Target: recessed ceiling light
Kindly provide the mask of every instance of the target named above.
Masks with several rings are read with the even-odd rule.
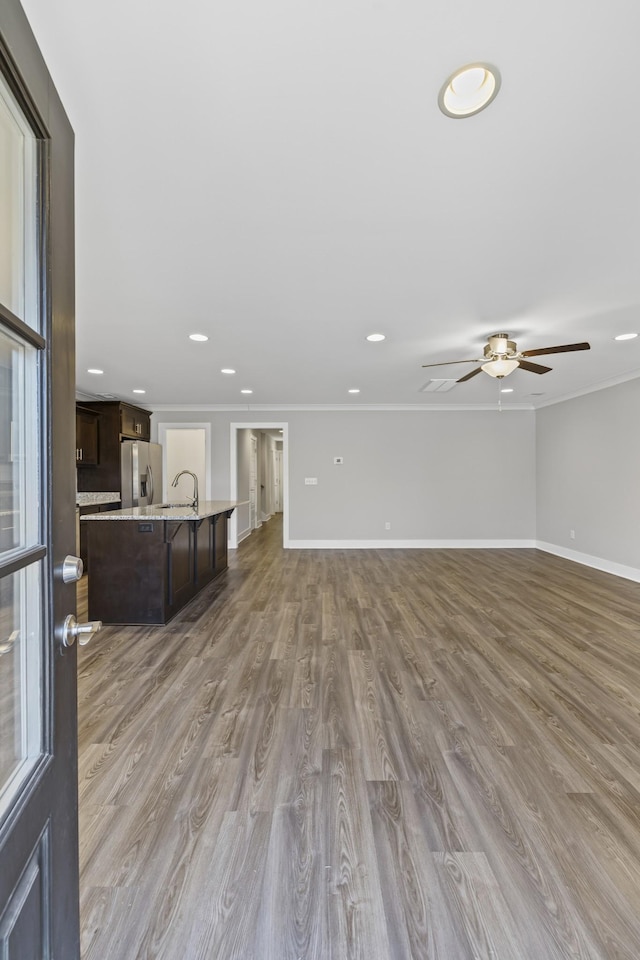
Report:
[[[361,391],[357,388],[352,388],[347,391],[351,394],[357,394]]]
[[[497,68],[486,63],[479,62],[465,65],[457,70],[445,81],[438,95],[438,103],[441,110],[446,116],[454,118],[463,118],[478,113],[490,104],[496,96],[501,86],[501,77]]]
[[[146,392],[146,390],[137,388],[132,390],[132,392],[136,394],[145,394]]]
[[[241,392],[243,394],[252,394],[254,390],[250,389],[242,389]]]
[[[503,393],[510,393],[514,392],[513,388],[502,388],[500,392]]]
[[[232,375],[236,373],[235,369],[229,368],[222,368],[220,372],[227,375]]]
[[[628,333],[619,335],[614,338],[617,341],[621,341],[630,340],[635,338],[639,335],[636,333]]]
[[[203,334],[196,333],[189,335],[189,339],[199,342],[204,342],[209,340],[208,336]]]
[[[367,336],[366,339],[371,342],[377,342],[382,341],[386,339],[385,335],[378,333],[374,333]]]
[[[104,371],[100,369],[96,368],[89,368],[87,371],[88,373],[96,375],[103,375]]]

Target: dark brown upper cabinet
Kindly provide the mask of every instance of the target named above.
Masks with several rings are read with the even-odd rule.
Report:
[[[121,436],[131,439],[146,440],[150,440],[150,416],[149,412],[137,407],[124,403],[120,403],[120,432]]]
[[[77,486],[78,491],[90,491],[121,492],[121,444],[123,440],[150,441],[150,411],[119,401],[97,401],[91,403],[91,411],[99,417],[99,440],[97,464],[90,469],[78,469]],[[78,461],[78,468],[88,465],[86,458]]]
[[[99,461],[99,414],[77,404],[76,409],[76,461],[78,465],[87,466],[96,466]]]

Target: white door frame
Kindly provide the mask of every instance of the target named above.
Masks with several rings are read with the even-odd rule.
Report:
[[[289,499],[288,476],[288,422],[256,422],[230,422],[230,499],[236,500],[238,489],[238,471],[237,452],[238,430],[251,429],[259,431],[277,429],[283,431],[282,436],[283,445],[282,454],[282,483],[281,487],[283,522],[283,546],[286,548],[290,547],[289,531]],[[230,518],[228,548],[235,549],[238,545],[237,511],[234,511]]]

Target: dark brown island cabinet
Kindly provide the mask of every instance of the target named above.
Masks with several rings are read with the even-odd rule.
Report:
[[[89,617],[107,624],[165,624],[209,583],[227,568],[227,532],[228,520],[237,504],[232,501],[209,501],[199,505],[198,509],[175,506],[154,505],[116,510],[81,517],[81,524],[86,525],[89,563],[88,594]]]

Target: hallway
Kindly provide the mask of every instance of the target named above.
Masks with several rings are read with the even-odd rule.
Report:
[[[636,959],[640,953],[640,586],[533,550],[418,550],[284,551],[281,518],[277,516],[230,554],[228,571],[166,627],[108,627],[79,654],[81,857],[83,960],[474,960]]]

